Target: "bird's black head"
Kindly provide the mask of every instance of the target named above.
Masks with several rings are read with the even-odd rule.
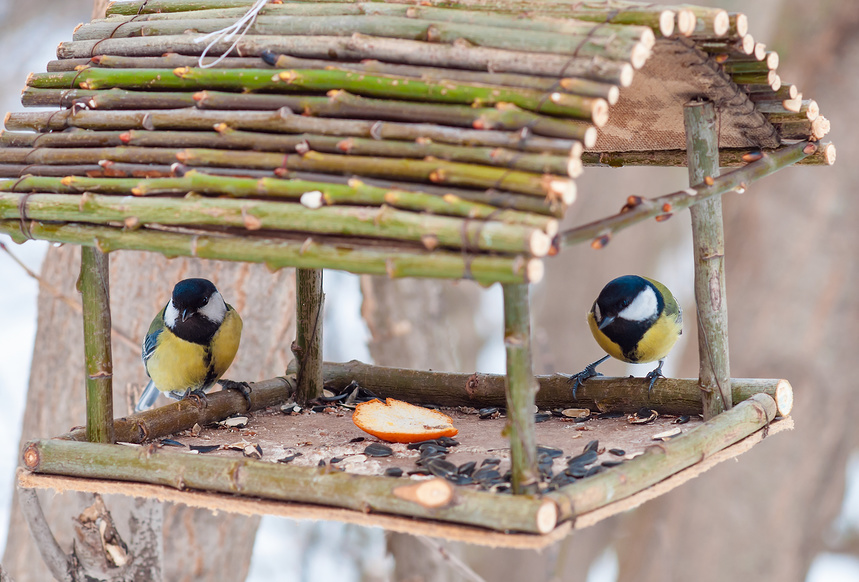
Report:
[[[227,310],[225,302],[216,288],[210,281],[200,278],[191,278],[179,282],[174,287],[171,300],[166,307],[164,315],[165,323],[170,330],[182,339],[196,343],[204,344],[208,342],[222,323]]]
[[[619,277],[611,281],[603,288],[593,306],[592,311],[598,327],[613,341],[619,344],[625,352],[632,350],[647,330],[656,320],[664,308],[664,298],[658,289],[647,280],[639,276],[628,275]]]

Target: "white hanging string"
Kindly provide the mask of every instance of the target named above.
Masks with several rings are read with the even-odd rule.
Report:
[[[256,0],[252,7],[240,19],[230,26],[217,30],[195,39],[197,43],[212,39],[200,56],[198,62],[200,68],[209,68],[215,66],[228,56],[233,51],[252,25],[258,14],[269,0]],[[214,45],[222,41],[228,42],[237,34],[239,34],[228,50],[211,63],[206,64],[202,63],[204,58]]]

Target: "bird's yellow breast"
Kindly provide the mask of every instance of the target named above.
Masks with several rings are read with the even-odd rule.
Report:
[[[660,360],[666,357],[680,336],[682,329],[682,325],[675,314],[663,313],[644,335],[637,345],[635,355],[637,364]]]
[[[242,328],[242,321],[235,309],[229,308],[224,320],[208,346],[186,341],[176,336],[165,326],[158,336],[156,347],[146,362],[147,373],[161,392],[205,389],[212,385],[224,374],[231,364],[238,350]]]
[[[677,313],[669,313],[663,312],[657,320],[645,333],[636,346],[635,351],[631,354],[624,354],[620,346],[599,329],[593,314],[589,312],[587,317],[590,329],[595,339],[602,349],[614,358],[629,363],[646,363],[660,360],[666,357],[680,336],[682,329],[682,324]]]

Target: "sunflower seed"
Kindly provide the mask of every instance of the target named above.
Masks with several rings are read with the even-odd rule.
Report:
[[[599,441],[597,440],[591,440],[591,441],[587,443],[583,449],[583,452],[593,451],[596,452],[599,450]]]
[[[537,451],[538,455],[544,455],[548,457],[553,459],[559,457],[563,455],[563,450],[557,448],[546,446],[541,445],[537,445]]]
[[[230,417],[218,423],[219,425],[224,426],[230,428],[243,428],[247,426],[249,419],[247,416],[237,416],[233,417]]]
[[[374,442],[369,444],[364,450],[363,453],[368,456],[373,457],[384,457],[392,455],[393,451],[391,447],[383,444]]]
[[[479,419],[485,419],[496,418],[500,414],[497,407],[486,407],[488,408],[483,408],[478,411]]]
[[[604,467],[608,467],[606,468],[613,467],[619,465],[623,463],[623,460],[610,459],[602,462],[601,465]]]
[[[384,470],[384,475],[390,477],[401,477],[403,474],[403,469],[399,467],[389,467]]]
[[[590,409],[584,408],[569,408],[561,411],[561,413],[564,417],[571,418],[579,418],[590,417],[591,413]]]
[[[594,450],[588,450],[580,454],[571,458],[567,463],[569,466],[576,465],[580,465],[582,466],[590,464],[597,460],[599,454]]]
[[[441,446],[448,447],[453,447],[459,445],[459,441],[447,436],[443,436],[436,439]]]
[[[411,450],[415,450],[420,449],[420,447],[426,444],[430,444],[437,445],[439,444],[438,439],[427,439],[429,440],[415,442],[407,444],[407,449]]]
[[[543,413],[537,413],[534,417],[534,422],[537,423],[541,423],[549,420],[553,417],[552,416],[551,414]]]
[[[482,461],[480,466],[481,468],[485,466],[496,466],[500,465],[501,461],[501,459],[497,458],[487,458]]]
[[[219,449],[221,445],[189,445],[189,449],[196,452],[201,453],[206,453],[214,451]]]
[[[651,439],[656,440],[667,441],[682,434],[682,429],[675,427],[675,428],[653,435]]]
[[[456,485],[466,485],[474,483],[474,479],[470,476],[461,474],[450,474],[445,476],[446,479]]]
[[[642,408],[637,412],[633,415],[629,416],[627,420],[631,424],[647,424],[651,423],[657,419],[658,414],[655,410],[651,410],[646,408]]]
[[[458,467],[457,472],[459,474],[465,475],[472,476],[475,470],[476,465],[476,461],[470,461],[463,464]]]
[[[437,476],[446,478],[447,476],[456,474],[457,467],[452,463],[443,459],[438,458],[434,458],[425,463],[426,468],[433,474]]]
[[[673,421],[676,424],[684,424],[689,422],[690,418],[688,415],[681,415]]]
[[[612,448],[614,449],[609,449],[609,453],[616,456],[623,456],[626,454],[625,450],[617,448]]]
[[[174,446],[185,447],[186,445],[178,441],[170,439],[164,439],[160,441],[160,445],[161,444],[165,446]]]

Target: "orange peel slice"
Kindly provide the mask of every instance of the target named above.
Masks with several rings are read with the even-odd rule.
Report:
[[[353,421],[358,428],[376,437],[389,442],[412,443],[446,436],[453,437],[459,432],[453,425],[453,420],[448,416],[438,411],[425,408],[394,399],[388,398],[384,403],[377,399],[362,403],[357,405],[352,417]]]

